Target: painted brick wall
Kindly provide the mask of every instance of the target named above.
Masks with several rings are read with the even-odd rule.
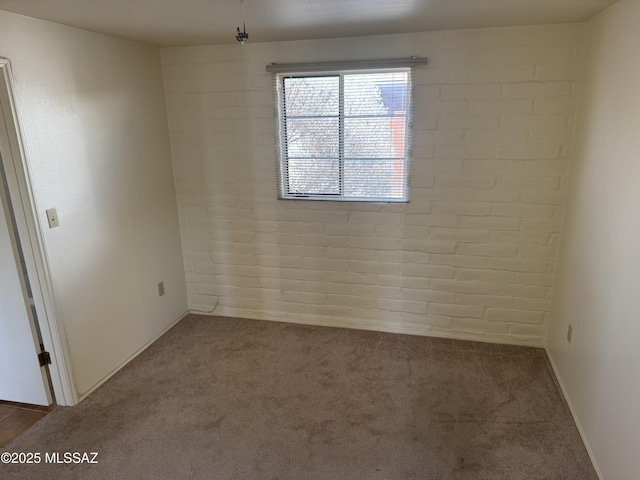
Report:
[[[578,77],[585,26],[583,24],[503,28],[293,42],[163,49],[163,66],[190,307],[226,315],[514,343],[543,345],[546,337],[573,128]],[[430,65],[415,72],[410,202],[405,205],[277,200],[274,104],[271,76],[264,71],[267,63],[396,57],[414,55],[429,57]]]

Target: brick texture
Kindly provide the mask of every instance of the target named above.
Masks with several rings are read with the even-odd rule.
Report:
[[[584,28],[582,24],[569,24],[277,43],[163,49],[162,53],[172,149],[190,306],[193,310],[212,310],[227,315],[533,345],[545,344],[571,146]],[[430,65],[415,72],[410,202],[406,204],[343,203],[277,199],[274,99],[270,75],[264,72],[267,63],[396,57],[428,56]]]

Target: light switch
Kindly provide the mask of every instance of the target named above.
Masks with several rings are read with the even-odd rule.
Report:
[[[57,211],[54,207],[50,209],[46,210],[47,217],[49,226],[50,228],[54,228],[59,226],[59,221]]]

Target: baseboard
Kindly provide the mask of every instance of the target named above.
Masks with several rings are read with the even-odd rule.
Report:
[[[592,449],[578,417],[575,409],[568,394],[568,392],[560,375],[558,369],[548,348],[545,348],[546,354],[566,402],[568,406],[574,421],[584,444],[593,466],[600,480],[605,480],[603,475],[598,465]]]
[[[424,336],[490,343],[493,343],[541,348],[541,345],[528,343],[517,342],[517,340],[489,333],[483,334],[478,334],[438,329],[432,326],[406,322],[393,322],[371,319],[362,319],[335,317],[326,317],[317,315],[262,311],[224,307],[218,306],[215,311],[209,312],[192,308],[190,313],[198,315],[208,315],[251,319],[319,326],[355,329]]]
[[[157,335],[124,361],[94,386],[86,392],[78,396],[78,401],[76,405],[86,398],[111,378],[119,371],[144,351],[169,330],[187,316],[191,312],[187,311],[163,330]]]

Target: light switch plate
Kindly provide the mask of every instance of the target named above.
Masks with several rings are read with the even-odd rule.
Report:
[[[59,226],[59,220],[58,216],[57,211],[54,207],[50,209],[46,210],[47,220],[48,218],[48,223],[50,228],[54,228]]]

